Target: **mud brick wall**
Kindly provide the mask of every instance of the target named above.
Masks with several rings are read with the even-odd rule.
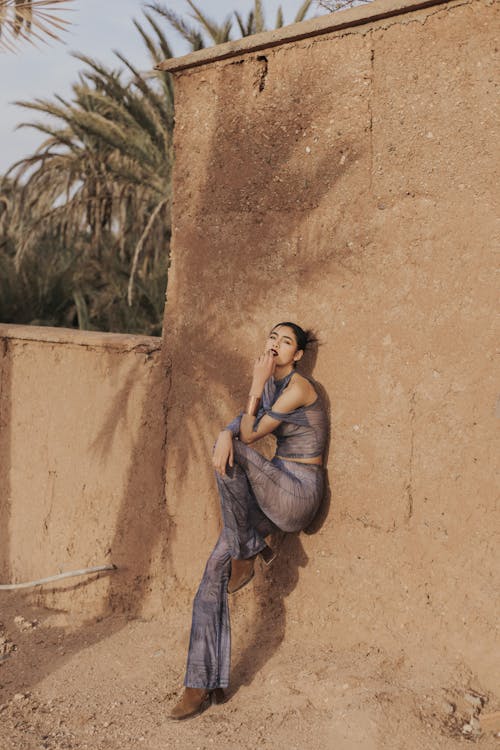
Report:
[[[175,76],[176,107],[173,256],[164,338],[173,367],[168,402],[166,493],[173,529],[169,554],[176,595],[184,591],[187,631],[190,601],[218,531],[218,502],[209,454],[218,429],[244,405],[253,359],[271,325],[286,318],[314,328],[321,342],[316,356],[305,363],[326,392],[332,416],[328,461],[329,495],[315,529],[286,541],[279,562],[270,573],[260,571],[255,588],[235,614],[238,628],[258,635],[263,618],[297,642],[314,637],[320,649],[378,648],[386,651],[388,659],[440,679],[453,664],[493,688],[495,618],[493,544],[495,429],[499,423],[493,365],[494,247],[499,238],[493,212],[498,176],[498,123],[494,80],[498,6],[479,0],[421,6],[381,0],[361,8],[165,63]]]

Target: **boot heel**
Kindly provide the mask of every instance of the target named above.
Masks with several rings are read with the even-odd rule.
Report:
[[[227,588],[228,594],[233,594],[248,584],[254,578],[254,562],[257,555],[252,556],[252,557],[244,559],[231,559],[231,573]]]
[[[217,688],[213,690],[212,690],[211,694],[212,704],[219,704],[224,703],[227,699],[225,695],[224,690],[221,688]]]
[[[201,713],[211,705],[211,692],[202,688],[195,688],[185,687],[184,691],[182,696],[170,714],[170,718],[176,720],[184,720],[196,716]]]
[[[277,556],[277,551],[272,550],[267,544],[264,549],[260,551],[259,555],[267,567],[275,560]]]

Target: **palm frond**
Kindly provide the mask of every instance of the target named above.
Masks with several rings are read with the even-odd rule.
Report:
[[[66,6],[74,0],[0,0],[0,50],[13,52],[17,50],[20,41],[34,44],[37,41],[46,42],[47,38],[61,42],[60,32],[66,31],[70,22],[60,16],[60,12],[69,10]]]
[[[132,268],[130,273],[127,298],[129,306],[131,306],[133,301],[133,297],[134,283],[137,270],[138,261],[146,241],[158,216],[162,210],[166,208],[169,202],[169,198],[165,198],[159,202],[150,215],[148,222],[135,248],[132,263]]]
[[[152,10],[162,17],[166,19],[171,26],[189,43],[193,51],[205,48],[205,46],[202,34],[197,30],[188,25],[182,18],[172,11],[165,7],[159,2],[147,3],[146,7]]]
[[[303,21],[305,17],[309,11],[312,4],[312,0],[305,0],[297,12],[293,22],[296,23]]]
[[[222,25],[219,25],[202,13],[192,0],[186,0],[187,3],[193,11],[192,17],[199,22],[202,27],[208,34],[214,44],[218,44],[229,41],[229,37],[232,23],[230,17],[225,20]]]
[[[264,13],[261,0],[254,0],[254,26],[255,30],[254,33],[258,33],[263,32],[266,28]]]
[[[151,27],[155,33],[157,38],[157,43],[162,54],[165,58],[169,58],[174,56],[171,46],[166,37],[160,28],[159,24],[155,20],[152,15],[144,11],[144,15]]]
[[[246,26],[244,21],[240,14],[235,10],[234,14],[242,37],[246,37],[251,33],[250,29],[252,28],[252,21],[250,22],[250,26]],[[249,14],[252,18],[253,21],[253,14]]]

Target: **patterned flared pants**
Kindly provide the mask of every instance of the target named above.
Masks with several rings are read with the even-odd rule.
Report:
[[[234,440],[234,467],[227,467],[226,476],[216,475],[222,509],[223,529],[206,565],[205,571],[193,603],[192,622],[184,686],[211,689],[228,686],[230,669],[230,624],[227,588],[231,570],[231,558],[247,558],[256,554],[265,547],[264,537],[277,529],[287,532],[296,532],[306,527],[315,516],[323,495],[324,471],[321,466],[285,461],[275,458],[270,461],[250,447],[238,440]]]

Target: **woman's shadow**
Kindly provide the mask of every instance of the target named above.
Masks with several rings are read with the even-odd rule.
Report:
[[[277,558],[261,576],[256,576],[254,587],[256,604],[254,625],[248,642],[240,652],[232,669],[233,675],[230,694],[234,695],[241,686],[251,684],[254,678],[279,647],[285,637],[286,629],[286,617],[284,601],[294,590],[300,578],[299,569],[306,567],[309,559],[298,533],[277,532],[271,542],[271,546],[279,551]],[[325,473],[325,488],[321,504],[311,524],[301,532],[310,535],[317,533],[324,524],[330,510],[331,496],[327,470]],[[305,352],[298,370],[310,378],[315,366],[318,350],[318,341]],[[330,402],[324,387],[315,380],[314,385],[325,407],[330,428]],[[324,456],[324,466],[328,466],[328,459],[330,438],[329,429]]]

